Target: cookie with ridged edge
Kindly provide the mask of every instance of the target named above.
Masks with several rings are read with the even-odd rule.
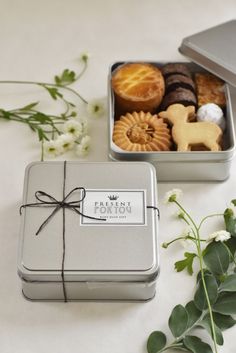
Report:
[[[160,119],[155,115],[141,111],[142,112],[138,112],[128,113],[125,115],[121,116],[119,120],[115,122],[114,126],[113,135],[113,141],[117,146],[126,151],[169,151],[171,147],[171,136],[170,131],[166,123],[163,122],[163,119]]]

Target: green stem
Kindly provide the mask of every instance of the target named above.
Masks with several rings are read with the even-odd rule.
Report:
[[[201,248],[201,241],[200,236],[199,229],[189,213],[180,205],[178,201],[177,202],[176,200],[172,202],[175,202],[178,206],[186,215],[192,224],[195,230],[195,233],[193,230],[193,233],[196,239],[196,244],[199,261],[200,267],[201,276],[204,290],[207,303],[210,317],[211,326],[213,338],[213,341],[215,353],[218,353],[216,341],[216,336],[214,320],[210,301],[207,289],[204,275],[203,260]],[[200,224],[201,225],[202,221]]]
[[[44,139],[42,139],[41,144],[41,161],[44,161]]]
[[[199,231],[203,223],[208,219],[212,217],[223,216],[223,214],[219,213],[220,214],[215,214],[209,215],[203,218],[200,223],[198,227],[198,231]]]
[[[88,104],[88,101],[81,96],[78,92],[71,88],[67,86],[56,84],[43,82],[33,81],[27,81],[9,80],[2,80],[1,79],[0,84],[18,84],[33,85],[37,85],[43,87],[43,86],[47,86],[59,88],[70,91],[72,93],[75,95],[86,104]]]

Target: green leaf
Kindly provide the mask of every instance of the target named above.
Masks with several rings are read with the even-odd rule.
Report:
[[[197,308],[193,301],[190,301],[190,302],[186,304],[185,308],[188,314],[188,323],[187,328],[193,327],[196,322],[198,321],[201,316],[202,312]]]
[[[214,275],[221,275],[225,273],[226,273],[230,263],[230,258],[229,253],[225,246],[220,242],[211,242],[206,248],[206,252],[203,258],[206,265]]]
[[[213,304],[216,302],[218,294],[218,289],[217,282],[213,275],[208,275],[208,274],[204,276],[204,277],[209,298],[211,304]],[[194,302],[197,308],[201,310],[204,310],[208,308],[208,306],[204,289],[204,287],[202,279],[200,279],[197,290],[194,297]]]
[[[55,83],[58,85],[67,85],[71,84],[76,81],[76,75],[74,71],[70,71],[69,69],[65,69],[62,73],[61,75],[58,75],[54,77]]]
[[[37,128],[37,130],[39,141],[48,140],[49,140],[47,136],[41,128]]]
[[[230,328],[236,324],[236,320],[233,319],[232,316],[228,315],[224,315],[219,313],[213,313],[214,320],[216,325],[223,331]]]
[[[224,282],[220,285],[219,290],[219,291],[223,292],[221,291],[228,292],[236,292],[236,274],[232,274],[232,275],[227,276]]]
[[[211,336],[213,340],[213,333],[211,325],[210,315],[208,313],[198,325],[206,329],[209,334],[211,335]],[[214,323],[215,332],[216,336],[216,341],[218,345],[223,345],[224,341],[222,333],[219,327]]]
[[[33,120],[39,122],[41,124],[48,124],[46,123],[50,124],[51,122],[51,118],[48,116],[40,112],[36,112],[38,113],[33,114],[28,118],[31,120]]]
[[[7,111],[3,110],[5,109],[0,109],[0,114],[2,114],[2,116],[0,116],[0,118],[3,118],[7,120],[10,120],[11,116],[11,113]]]
[[[39,102],[35,102],[31,103],[21,108],[20,110],[26,111],[30,110],[35,107],[35,106],[39,104]]]
[[[234,255],[236,251],[236,237],[231,237],[230,239],[225,242],[225,244],[228,248],[232,255]],[[231,260],[232,262],[232,259]]]
[[[155,331],[153,332],[152,332],[148,339],[147,344],[147,349],[148,353],[156,353],[163,349],[165,347],[166,343],[166,337],[164,333],[160,331]]]
[[[194,259],[197,255],[195,253],[191,253],[185,252],[184,255],[186,258],[186,259],[179,261],[175,263],[175,268],[177,272],[181,272],[182,271],[186,268],[189,274],[192,275],[193,273],[193,261]]]
[[[200,270],[197,275],[197,282],[196,280],[197,284],[201,279],[202,273],[201,275],[201,270]],[[203,268],[204,276],[208,274],[211,275],[213,274],[209,271],[210,270],[204,269]]]
[[[218,298],[216,302],[213,307],[213,311],[223,314],[229,315],[236,314],[236,293],[229,293],[225,292],[227,293],[221,293]]]
[[[210,346],[204,342],[199,338],[195,336],[186,336],[184,340],[184,344],[191,352],[196,353],[213,353],[213,352]]]
[[[230,232],[230,233],[232,237],[236,237],[236,218],[234,218],[234,216],[233,211],[229,208],[227,208],[224,213],[224,217],[226,228],[227,231]],[[230,201],[235,205],[235,200]]]
[[[44,85],[40,85],[43,87],[47,90],[51,97],[55,100],[57,100],[57,98],[63,98],[63,96],[56,87],[51,87]]]
[[[188,324],[188,313],[186,309],[181,305],[177,305],[173,310],[169,319],[169,326],[172,333],[174,337],[179,337],[184,333],[187,328]]]

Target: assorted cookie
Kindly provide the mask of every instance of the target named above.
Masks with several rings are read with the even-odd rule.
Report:
[[[115,120],[113,132],[113,142],[124,151],[135,151],[139,152],[158,151],[220,151],[222,147],[222,138],[225,127],[224,111],[226,103],[224,91],[224,82],[209,73],[191,73],[187,65],[176,63],[167,64],[161,67],[147,63],[127,63],[119,66],[113,71],[111,83],[114,95],[115,109]]]
[[[113,73],[112,78],[112,87],[115,95],[116,107],[120,114],[128,112],[139,111],[154,112],[159,106],[163,98],[165,90],[165,85],[163,76],[160,70],[154,65],[143,63],[132,63],[119,66]]]
[[[170,150],[171,142],[171,136],[170,131],[166,123],[155,115],[141,111],[142,112],[136,113],[138,112],[128,113],[123,116],[121,116],[119,120],[115,122],[113,133],[113,140],[116,145],[121,148],[127,151],[166,151]]]

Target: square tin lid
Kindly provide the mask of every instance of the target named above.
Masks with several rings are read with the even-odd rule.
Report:
[[[157,196],[155,171],[152,165],[144,162],[122,163],[103,162],[95,163],[89,163],[67,162],[66,167],[65,190],[66,196],[73,188],[82,187],[86,188],[86,197],[80,205],[80,212],[89,215],[94,216],[93,212],[104,212],[104,207],[100,210],[95,210],[95,206],[112,204],[110,200],[117,198],[120,204],[128,203],[132,208],[132,212],[127,211],[127,223],[121,218],[117,224],[104,222],[99,222],[84,218],[71,210],[65,208],[65,238],[66,243],[65,276],[74,280],[86,280],[87,276],[84,272],[90,273],[96,278],[104,278],[106,272],[114,276],[114,272],[121,272],[125,276],[119,278],[126,278],[128,272],[132,272],[135,279],[139,274],[147,272],[151,275],[158,268],[157,239],[157,215],[155,210],[146,208],[149,205],[157,207]],[[47,207],[26,207],[23,211],[22,218],[19,263],[19,274],[28,281],[40,277],[42,281],[49,276],[55,280],[60,277],[61,262],[63,251],[62,238],[63,222],[63,213],[60,209],[37,236],[35,236],[36,231],[54,209]],[[41,190],[51,195],[58,200],[62,200],[63,172],[63,162],[34,162],[26,168],[23,204],[35,202],[35,192]],[[73,195],[69,200],[80,199],[82,194]],[[140,194],[144,195],[140,202]]]
[[[232,20],[227,22],[203,31],[188,37],[184,38],[179,49],[180,53],[181,53],[189,58],[194,62],[198,64],[230,84],[236,87],[236,20]]]

